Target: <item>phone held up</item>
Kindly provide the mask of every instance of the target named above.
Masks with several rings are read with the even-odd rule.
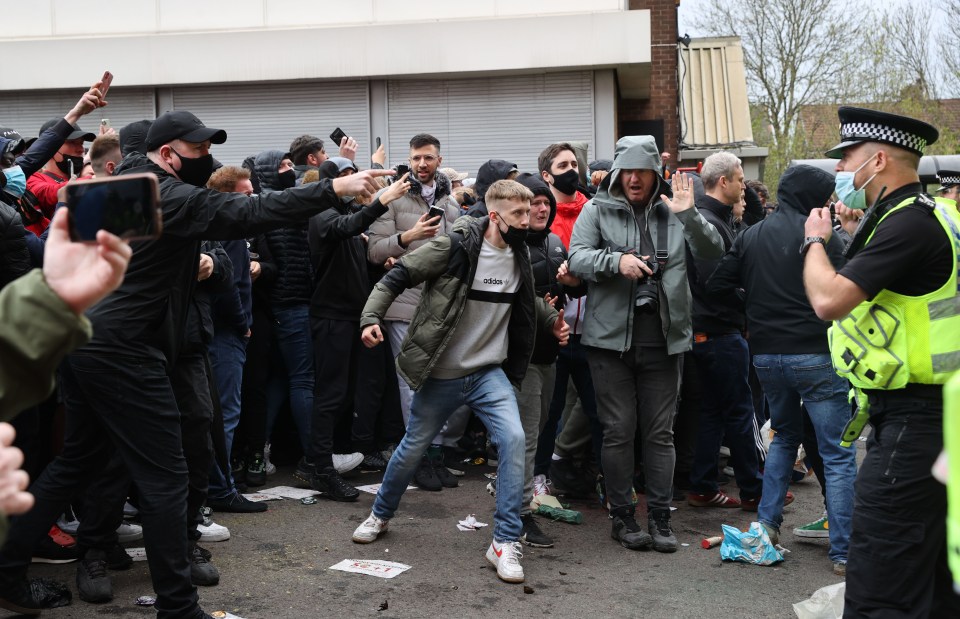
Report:
[[[335,148],[339,148],[343,139],[348,136],[338,126],[330,135],[332,141]]]
[[[428,213],[428,219],[433,219],[437,217],[441,217],[442,218],[445,214],[445,210],[442,208],[434,205],[429,207]]]
[[[69,211],[69,224],[71,239],[76,242],[95,242],[97,233],[101,228],[126,240],[142,240],[159,238],[162,230],[162,218],[158,180],[152,173],[126,175],[71,183],[67,185],[67,207]]]

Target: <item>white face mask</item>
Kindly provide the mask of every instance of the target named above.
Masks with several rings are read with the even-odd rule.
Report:
[[[835,192],[839,200],[847,207],[853,209],[865,210],[867,207],[865,193],[865,187],[876,177],[876,173],[872,176],[857,190],[854,179],[856,174],[868,163],[875,158],[878,153],[873,153],[875,154],[865,161],[853,172],[846,171],[838,172],[835,179]]]

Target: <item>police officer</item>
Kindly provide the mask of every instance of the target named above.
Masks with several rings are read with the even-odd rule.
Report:
[[[960,171],[944,170],[937,171],[937,178],[941,185],[937,190],[937,195],[944,198],[957,202],[960,197]]]
[[[846,586],[845,617],[904,616],[960,616],[960,598],[953,592],[946,562],[946,491],[931,475],[931,468],[942,447],[943,384],[960,366],[960,297],[958,293],[957,258],[960,253],[960,217],[953,203],[926,195],[917,171],[923,149],[937,140],[939,131],[922,121],[872,110],[840,107],[841,142],[825,154],[837,159],[836,194],[848,207],[868,210],[848,249],[849,262],[836,273],[823,249],[832,232],[829,208],[814,209],[805,224],[804,283],[813,308],[821,319],[835,321],[829,335],[833,366],[852,383],[862,413],[868,413],[872,430],[857,482]]]

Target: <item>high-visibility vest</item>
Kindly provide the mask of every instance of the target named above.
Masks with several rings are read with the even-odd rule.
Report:
[[[960,294],[957,268],[960,261],[960,216],[952,200],[938,199],[933,203],[931,198],[921,195],[911,197],[899,203],[882,217],[878,225],[892,213],[916,202],[934,206],[934,214],[954,245],[951,275],[939,289],[921,296],[905,296],[884,289],[871,300],[862,302],[847,316],[835,322],[828,332],[832,361],[837,372],[858,389],[903,389],[908,383],[943,384],[960,368]]]
[[[953,590],[960,594],[960,371],[946,385],[943,390],[943,450],[947,458],[947,562],[953,575]]]

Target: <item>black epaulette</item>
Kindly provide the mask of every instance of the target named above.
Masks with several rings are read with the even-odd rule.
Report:
[[[919,206],[930,214],[933,214],[936,208],[936,203],[934,199],[925,193],[920,193],[915,197],[914,205]]]

